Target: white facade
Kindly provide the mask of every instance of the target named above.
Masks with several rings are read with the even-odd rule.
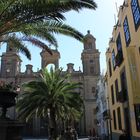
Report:
[[[97,85],[96,96],[96,103],[97,105],[96,110],[97,114],[96,112],[97,122],[97,127],[98,135],[102,137],[103,139],[106,136],[108,136],[109,126],[107,121],[108,107],[108,103],[107,88],[106,84],[107,84],[105,80],[105,77],[101,75],[99,78]]]

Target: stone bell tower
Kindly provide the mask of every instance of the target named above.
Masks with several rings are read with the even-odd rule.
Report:
[[[12,44],[8,43],[7,48],[5,53],[2,53],[1,60],[1,77],[5,78],[8,77],[14,77],[18,74],[20,73],[21,66],[21,62],[22,62],[20,58],[16,49],[16,47],[15,49],[12,45],[11,47]]]
[[[50,50],[52,51],[52,55],[46,51],[44,50],[42,50],[41,54],[40,52],[41,58],[41,68],[45,68],[46,66],[50,64],[54,64],[55,68],[55,69],[59,68],[59,64],[60,54],[58,51],[59,50]]]
[[[96,50],[96,42],[95,44],[96,38],[95,40],[94,36],[91,35],[89,30],[88,29],[87,34],[84,39],[84,49],[81,56],[83,67],[83,71],[84,75],[93,75],[91,76],[99,75],[100,73],[100,65],[99,60],[100,52],[99,52],[97,48]]]
[[[93,35],[90,34],[90,31],[88,31],[84,38],[84,42],[83,46],[84,48],[82,53],[81,56],[83,67],[83,80],[84,92],[83,96],[85,108],[84,116],[85,126],[85,131],[87,135],[90,135],[90,132],[97,129],[97,125],[95,123],[96,116],[93,112],[94,109],[95,111],[96,105],[96,99],[95,95],[96,93],[96,89],[98,78],[100,74],[100,67],[99,58],[100,54],[98,50],[97,48],[96,50],[96,44],[95,42],[96,40]]]

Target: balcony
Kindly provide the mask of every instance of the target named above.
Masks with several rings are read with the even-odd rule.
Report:
[[[123,102],[127,101],[127,91],[128,90],[125,89],[121,90],[121,91],[117,93],[117,101],[121,103],[125,103]]]
[[[98,110],[99,112],[99,107],[97,105],[95,109],[97,114]]]
[[[103,116],[104,120],[106,120],[111,119],[109,110],[107,110],[103,112]]]
[[[115,58],[116,66],[120,66],[122,64],[123,60],[123,55],[122,51],[118,51],[118,52]]]
[[[99,121],[96,119],[94,119],[94,124],[97,125],[99,124]]]

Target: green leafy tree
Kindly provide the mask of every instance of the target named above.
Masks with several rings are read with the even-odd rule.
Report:
[[[74,120],[79,119],[80,116],[83,110],[83,101],[80,95],[77,91],[77,89],[81,88],[81,84],[79,83],[71,82],[68,75],[63,75],[62,77],[62,70],[55,70],[51,69],[49,73],[47,69],[44,69],[38,80],[39,81],[31,81],[27,83],[23,84],[23,94],[21,94],[20,98],[17,104],[17,109],[19,113],[19,118],[28,120],[34,117],[35,116],[48,118],[49,120],[49,129],[50,139],[54,140],[56,139],[58,135],[57,130],[57,122],[62,121]]]
[[[58,33],[73,37],[81,41],[83,40],[83,35],[75,29],[69,26],[64,24],[65,16],[62,14],[71,10],[74,10],[78,12],[82,9],[85,8],[92,9],[96,9],[97,5],[96,4],[93,0],[0,0],[0,42],[7,42],[12,41],[16,44],[12,47],[17,47],[17,49],[27,56],[28,59],[31,59],[31,55],[27,47],[23,42],[24,41],[28,41],[35,45],[44,49],[44,48],[51,53],[50,49],[49,48],[46,44],[42,42],[42,38],[46,40],[50,43],[57,47],[58,46],[56,38],[55,38],[53,33]],[[20,38],[19,36],[20,33]]]

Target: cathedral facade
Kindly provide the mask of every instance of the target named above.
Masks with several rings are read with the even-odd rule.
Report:
[[[79,126],[79,131],[80,135],[89,135],[93,134],[96,130],[96,116],[95,112],[96,108],[96,101],[95,97],[96,89],[97,82],[100,74],[100,65],[99,61],[100,57],[100,53],[96,47],[96,39],[90,34],[89,30],[85,36],[85,37],[83,45],[83,50],[81,54],[81,58],[83,69],[83,71],[79,70],[78,71],[74,70],[74,64],[72,63],[68,63],[67,66],[67,70],[62,72],[65,74],[66,73],[70,73],[73,81],[75,81],[83,83],[83,89],[79,91],[84,101],[84,112],[83,117]],[[25,72],[21,72],[21,65],[22,59],[21,61],[20,57],[14,48],[10,49],[8,45],[6,52],[2,54],[1,59],[1,63],[0,80],[3,80],[7,82],[14,82],[18,85],[21,85],[22,83],[36,79],[40,71],[34,72],[33,72],[32,68],[33,66],[29,64],[25,66],[27,67],[26,68]],[[59,63],[60,53],[56,50],[52,50],[53,55],[51,55],[47,52],[44,50],[40,53],[41,57],[41,69],[46,67],[46,66],[50,64],[54,64],[55,68],[59,68]],[[28,135],[41,135],[46,131],[45,129],[44,122],[41,121],[35,118],[32,124],[29,123],[26,129]],[[9,110],[9,111],[12,118],[15,118],[16,114],[14,108],[13,108]]]

